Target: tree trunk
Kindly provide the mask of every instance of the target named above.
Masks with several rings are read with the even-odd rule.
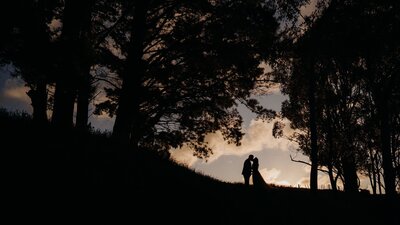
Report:
[[[77,54],[78,54],[80,59],[79,63],[78,80],[77,112],[76,119],[76,126],[79,130],[86,131],[89,129],[88,124],[89,104],[92,93],[91,79],[90,69],[93,62],[92,57],[93,46],[92,42],[91,33],[92,33],[91,28],[91,13],[94,2],[93,0],[86,0],[85,3],[86,10],[83,11],[80,26],[81,24],[81,31],[80,29],[81,36],[78,42],[81,47]]]
[[[310,112],[309,125],[311,136],[311,152],[310,157],[311,161],[310,184],[310,189],[315,192],[317,191],[318,187],[318,157],[317,134],[316,111],[316,103],[315,96],[316,86],[315,75],[311,74],[310,80],[309,91],[309,97],[308,95],[309,101],[309,110]]]
[[[390,120],[389,109],[388,105],[388,101],[386,97],[380,98],[380,103],[377,103],[381,106],[378,109],[380,117],[380,130],[382,154],[382,158],[384,173],[385,191],[386,195],[391,196],[396,196],[395,173],[392,162],[393,158],[391,152],[391,147]]]
[[[56,83],[56,88],[54,98],[54,102],[52,118],[52,122],[56,127],[61,128],[73,128],[73,117],[75,98],[76,95],[75,90],[68,85],[60,81]]]
[[[23,4],[20,9],[22,13],[28,16],[22,28],[23,32],[25,32],[26,44],[27,45],[23,54],[30,58],[28,60],[28,67],[33,67],[34,69],[30,68],[31,74],[26,74],[28,78],[25,80],[31,89],[27,93],[31,99],[31,103],[33,110],[33,119],[36,124],[42,125],[48,122],[47,113],[47,100],[48,96],[47,89],[47,81],[50,73],[48,57],[51,44],[50,38],[48,32],[48,27],[46,17],[46,13],[47,7],[44,0]],[[41,51],[41,55],[38,57],[37,53]]]
[[[381,178],[381,174],[379,170],[378,169],[377,176],[378,186],[379,194],[382,194],[382,187]]]
[[[334,177],[333,168],[333,158],[334,160],[333,152],[334,154],[333,145],[334,147],[333,140],[333,133],[331,113],[328,110],[326,120],[328,121],[327,140],[328,146],[327,144],[328,152],[327,166],[328,168],[328,174],[330,181],[332,190],[335,192],[337,191],[337,185],[336,181]]]
[[[73,116],[75,100],[81,77],[86,71],[86,58],[82,57],[85,51],[85,50],[81,44],[86,42],[86,35],[89,31],[91,14],[91,8],[93,4],[93,1],[83,1],[67,0],[65,3],[62,32],[61,36],[60,49],[62,55],[61,70],[59,76],[56,81],[56,88],[53,113],[53,118],[52,122],[57,126],[61,128],[69,128],[73,127]]]
[[[345,192],[354,193],[358,192],[358,188],[359,188],[358,182],[357,169],[355,164],[354,157],[350,155],[349,155],[345,157],[344,158],[342,162],[343,166],[344,186],[344,188]],[[350,150],[348,150],[351,152],[354,152]]]
[[[135,15],[134,22],[132,28],[132,32],[131,43],[126,64],[126,67],[123,76],[123,81],[121,93],[119,99],[119,105],[116,114],[116,118],[113,129],[113,137],[121,143],[127,144],[131,142],[136,148],[140,137],[140,125],[142,121],[140,118],[140,105],[141,99],[140,95],[143,94],[142,79],[144,75],[143,55],[144,41],[146,29],[146,21],[147,1],[140,1],[136,4],[134,16]]]
[[[31,103],[33,110],[33,119],[36,123],[40,125],[44,124],[48,122],[47,113],[47,96],[48,98],[47,87],[45,81],[40,80],[36,85],[36,87],[31,87],[31,91],[30,89],[27,94],[31,99]]]
[[[130,140],[131,133],[130,132],[133,126],[133,115],[134,111],[132,106],[130,106],[131,102],[129,100],[133,98],[134,94],[133,90],[129,87],[131,86],[127,79],[124,79],[122,86],[121,92],[119,98],[119,104],[117,109],[115,122],[113,128],[113,136],[117,141],[121,143],[128,144]]]
[[[376,176],[375,162],[375,158],[374,153],[372,149],[369,150],[370,153],[371,163],[369,167],[368,168],[368,173],[371,186],[372,190],[374,195],[376,195],[376,187],[377,183]]]
[[[337,186],[336,181],[334,177],[333,171],[333,167],[332,165],[328,165],[328,173],[331,185],[332,190],[335,192],[337,191]]]
[[[84,77],[82,82],[79,86],[77,100],[77,107],[76,122],[76,126],[79,130],[83,131],[87,131],[89,127],[88,126],[88,119],[89,107],[90,91],[91,87],[90,82],[88,78],[89,74]]]

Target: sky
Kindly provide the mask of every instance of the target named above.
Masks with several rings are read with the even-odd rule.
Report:
[[[171,158],[202,174],[210,176],[226,182],[239,183],[244,182],[241,172],[244,161],[250,153],[259,159],[259,169],[266,182],[271,184],[299,187],[309,187],[309,175],[310,167],[307,165],[291,161],[290,156],[298,160],[309,161],[307,157],[298,152],[296,143],[291,142],[284,138],[275,139],[272,135],[272,129],[274,120],[268,122],[256,119],[254,114],[244,107],[239,105],[238,109],[243,118],[243,122],[242,126],[244,135],[240,146],[228,144],[224,141],[221,134],[217,133],[209,134],[206,139],[214,153],[206,160],[199,159],[194,156],[192,151],[185,147],[171,150]],[[25,93],[30,89],[25,86],[23,81],[18,78],[11,77],[9,71],[12,67],[2,67],[0,70],[0,106],[11,111],[24,111],[30,113],[32,112],[29,98]],[[266,107],[280,112],[281,104],[287,97],[281,94],[278,89],[273,89],[268,96],[257,97],[261,104]],[[104,115],[102,116],[91,115],[89,120],[94,128],[104,131],[111,131],[114,120]],[[319,188],[323,189],[329,187],[329,179],[325,174],[319,173]],[[370,189],[367,179],[361,179],[361,188],[366,189]],[[289,134],[293,132],[289,127],[289,121],[285,121],[286,124],[284,134]]]

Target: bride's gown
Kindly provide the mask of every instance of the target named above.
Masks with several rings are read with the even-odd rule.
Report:
[[[257,161],[255,161],[252,166],[253,174],[252,172],[253,186],[256,188],[265,189],[263,188],[268,188],[268,184],[267,184],[258,170],[259,165]]]

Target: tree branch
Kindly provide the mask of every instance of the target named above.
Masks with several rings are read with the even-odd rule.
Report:
[[[104,78],[96,77],[93,78],[97,81],[103,81],[114,87],[115,89],[119,89],[122,87],[120,87],[116,84]]]
[[[293,158],[290,154],[290,157],[291,161],[305,164],[311,166],[311,163],[306,162],[301,160],[297,160],[293,159]],[[325,169],[318,168],[319,171],[327,173],[330,171],[327,170],[323,170]]]

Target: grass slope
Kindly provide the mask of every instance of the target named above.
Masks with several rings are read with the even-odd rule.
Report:
[[[364,194],[350,195],[342,192],[334,193],[324,190],[313,193],[306,189],[275,187],[265,190],[258,190],[239,184],[226,183],[195,172],[183,166],[146,151],[132,152],[129,147],[116,145],[104,133],[87,134],[74,131],[58,131],[50,127],[38,127],[24,114],[11,114],[0,110],[0,128],[4,146],[11,146],[2,150],[7,154],[9,165],[6,170],[6,185],[10,188],[5,191],[9,198],[6,214],[16,223],[36,222],[56,224],[61,223],[140,224],[286,224],[306,225],[321,224],[327,225],[332,224],[379,224],[396,225],[400,224],[399,216],[400,208],[399,199],[387,199],[383,196],[375,196]]]

